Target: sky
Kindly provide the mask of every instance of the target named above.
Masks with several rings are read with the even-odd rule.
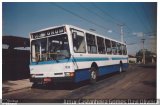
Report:
[[[34,3],[30,3],[22,2],[24,3],[2,2],[2,35],[10,35],[24,37],[29,38],[29,33],[45,28],[65,24],[70,24],[87,30],[94,29],[96,33],[115,39],[120,41],[121,37],[120,34],[121,30],[120,29],[123,25],[124,40],[127,44],[129,54],[135,55],[142,47],[142,43],[141,39],[145,38],[145,48],[153,52],[156,52],[157,24],[157,6],[156,2],[113,2],[115,3],[109,2],[99,2],[89,3],[91,2],[85,3],[73,3],[75,2],[67,3],[57,3],[53,2],[37,3],[39,2]]]

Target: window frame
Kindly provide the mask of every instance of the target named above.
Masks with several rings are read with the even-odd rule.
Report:
[[[98,48],[98,52],[99,54],[106,54],[105,43],[104,43],[104,38],[99,36],[96,36],[96,39],[97,39],[97,48]],[[102,52],[102,53],[100,53],[100,51],[99,51],[101,47],[102,49],[104,49]],[[98,41],[98,40],[100,40]],[[98,43],[98,42],[100,42]],[[103,44],[101,45],[101,44]],[[103,41],[102,40],[103,40]],[[102,41],[102,42],[101,42]],[[103,45],[103,46],[102,45]]]
[[[49,37],[45,37],[45,38],[36,39],[31,41],[31,49],[30,47],[31,53],[31,62],[33,62],[37,61],[32,59],[36,59],[32,57],[34,56],[33,55],[34,53],[35,58],[36,56],[36,52],[37,54],[36,49],[36,45],[34,44],[35,48],[35,52],[33,53],[33,51],[32,47],[34,46],[32,46],[34,42],[35,43],[37,44],[38,40],[46,40],[47,44],[46,42],[46,53],[47,51],[48,43],[48,39],[47,38]],[[39,49],[38,54],[39,52],[38,58],[40,61],[41,62],[46,60],[42,60],[42,51],[40,49],[40,45],[38,45],[39,47]]]
[[[117,42],[117,55],[123,55],[123,53],[122,44]],[[118,52],[121,51],[121,53]]]
[[[112,55],[112,44],[110,39],[105,38],[105,43],[106,54],[108,55]],[[107,50],[108,47],[106,45],[107,45],[106,40],[109,41],[110,45],[111,53],[108,53]]]
[[[112,40],[111,42],[112,44],[112,55],[117,55],[118,55],[117,52],[117,42]],[[113,45],[115,45],[115,47],[116,53],[114,54],[113,49],[114,48]]]
[[[86,43],[88,55],[89,54],[98,54],[98,50],[97,45],[96,35],[94,35],[90,33],[86,32],[85,35],[86,39]],[[88,35],[91,36],[95,37],[93,38],[94,40],[94,45],[89,44],[88,45],[88,38],[87,37]],[[94,47],[96,48],[96,52],[94,53],[91,51],[91,48]],[[89,53],[88,46],[89,45],[90,47],[90,51]]]
[[[76,53],[86,53],[87,51],[86,50],[86,46],[85,33],[82,31],[77,29],[71,28],[70,29],[72,42],[73,52]],[[84,40],[85,52],[76,52],[74,49],[74,44],[73,33],[75,33],[71,31],[78,31],[84,34],[82,35],[75,34],[78,36],[80,36],[84,38]]]
[[[122,55],[127,55],[128,51],[127,53],[127,46],[124,44],[122,44],[123,48],[122,51]],[[124,48],[125,48],[125,49],[124,50]],[[124,52],[125,52],[125,53],[124,54]]]

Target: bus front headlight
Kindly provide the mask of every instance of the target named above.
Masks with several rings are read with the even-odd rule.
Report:
[[[74,72],[66,72],[64,73],[67,78],[68,76],[73,77],[74,76]]]
[[[35,78],[35,74],[31,74],[30,76],[31,78]]]

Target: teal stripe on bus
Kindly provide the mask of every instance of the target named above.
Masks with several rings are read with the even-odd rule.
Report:
[[[55,60],[47,61],[33,62],[29,65],[36,65],[49,64],[55,64],[60,63],[73,62],[82,62],[95,61],[106,61],[110,59],[105,57],[101,58],[97,57],[96,58],[92,57],[94,58],[88,57],[77,57],[69,59],[57,60],[58,61]],[[126,59],[128,58],[112,58],[112,60],[119,60]]]
[[[48,61],[34,62],[31,63],[31,65],[35,65],[46,64],[51,64],[60,63],[73,62],[82,62],[95,61],[102,61],[109,60],[109,58],[98,58],[84,57],[74,57],[76,58],[67,59],[59,60],[55,61],[57,60]]]
[[[85,57],[76,57],[78,58],[73,59],[75,58],[72,58],[74,62],[75,59],[76,62],[80,62],[93,61],[102,61],[109,60],[109,58],[97,58]]]
[[[129,58],[125,58],[113,57],[112,60],[125,60],[126,59],[127,60]]]

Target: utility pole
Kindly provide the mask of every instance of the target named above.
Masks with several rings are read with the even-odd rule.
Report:
[[[141,39],[142,41],[143,55],[142,59],[143,57],[143,64],[145,64],[145,55],[144,42],[145,42],[144,33],[141,34],[143,34],[143,38]]]
[[[121,42],[124,42],[123,36],[124,36],[123,28],[124,24],[118,24],[119,27],[120,25],[120,32],[121,38]]]

